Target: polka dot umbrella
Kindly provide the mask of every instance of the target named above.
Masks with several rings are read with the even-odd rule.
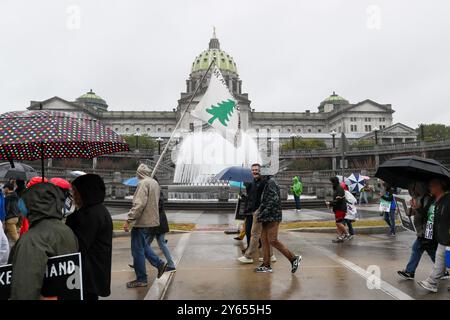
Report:
[[[42,173],[44,177],[44,159],[55,158],[94,158],[101,155],[125,151],[129,151],[129,147],[120,136],[111,130],[98,123],[96,119],[88,117],[81,113],[44,110],[35,110],[31,111],[19,111],[0,114],[0,159],[7,160],[42,160]]]

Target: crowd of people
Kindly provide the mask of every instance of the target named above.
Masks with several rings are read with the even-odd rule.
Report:
[[[246,192],[243,196],[245,207],[244,212],[245,216],[245,227],[247,239],[247,247],[243,252],[243,256],[239,257],[238,262],[246,264],[253,264],[255,255],[259,255],[259,261],[263,263],[255,269],[255,272],[262,273],[269,273],[273,272],[271,262],[277,261],[272,249],[275,248],[280,252],[288,259],[291,264],[291,272],[295,273],[303,256],[296,255],[287,248],[278,238],[278,233],[279,225],[282,220],[282,214],[280,188],[272,176],[268,175],[261,175],[261,165],[256,163],[251,166],[251,170],[253,177],[253,181],[246,184]]]
[[[113,225],[111,216],[104,204],[105,194],[105,185],[102,178],[95,174],[86,174],[75,178],[72,182],[59,178],[48,179],[36,176],[26,184],[18,180],[9,180],[2,185],[0,197],[0,265],[12,264],[12,273],[10,299],[17,300],[54,299],[41,294],[48,258],[81,252],[83,300],[97,300],[101,297],[108,297],[111,292],[112,242],[113,234]],[[139,181],[131,209],[124,227],[127,232],[131,227],[131,250],[136,280],[126,284],[129,289],[147,285],[146,259],[158,269],[158,278],[166,271],[175,271],[175,266],[164,236],[169,230],[168,222],[164,210],[164,200],[157,180],[150,177],[150,169],[145,165],[140,165],[137,171]],[[155,237],[167,261],[160,259],[150,246]]]

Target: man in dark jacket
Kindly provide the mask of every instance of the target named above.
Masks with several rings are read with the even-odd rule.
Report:
[[[260,207],[257,211],[257,221],[262,224],[262,232],[261,236],[263,249],[263,264],[254,271],[264,273],[273,271],[270,265],[271,257],[270,249],[272,246],[282,253],[291,263],[291,272],[295,273],[302,258],[301,256],[293,254],[282,242],[278,240],[278,233],[279,225],[282,220],[282,213],[280,191],[279,186],[271,176],[265,177],[266,184],[262,195]]]
[[[61,221],[64,196],[62,192],[54,185],[47,183],[40,183],[31,187],[23,192],[22,197],[28,212],[26,213],[30,223],[29,231],[21,237],[13,248],[8,261],[13,265],[12,270],[11,299],[18,300],[32,300],[41,298],[41,291],[48,258],[61,255],[75,253],[78,251],[78,247],[77,240],[73,232]]]
[[[8,238],[12,245],[19,239],[19,234],[17,230],[20,215],[18,205],[19,198],[17,194],[14,190],[14,185],[8,181],[3,187],[3,191],[5,195],[5,209],[6,213],[5,222],[5,232]]]
[[[428,291],[436,293],[438,290],[438,286],[440,279],[446,274],[446,263],[445,259],[446,251],[446,246],[450,246],[450,201],[449,184],[447,180],[439,179],[432,179],[429,184],[430,192],[435,198],[434,214],[428,219],[425,231],[425,235],[432,233],[438,243],[435,257],[435,261],[432,272],[427,279],[417,283],[422,287]]]
[[[260,205],[262,193],[266,182],[262,177],[260,172],[261,168],[260,164],[255,163],[251,167],[252,174],[254,179],[248,189],[245,201],[247,202],[246,215],[246,231],[247,237],[250,235],[249,243],[245,251],[243,256],[239,257],[238,261],[246,264],[253,263],[253,256],[258,249],[260,241],[262,229],[262,224],[256,220],[256,212]],[[272,261],[276,261],[275,256],[271,256]]]
[[[341,186],[337,177],[331,177],[330,180],[333,190],[333,199],[331,202],[327,202],[327,206],[331,206],[335,217],[335,221],[337,229],[338,234],[337,239],[333,240],[334,243],[340,243],[349,238],[349,235],[343,223],[344,221],[347,210],[347,204],[345,196],[345,191]]]
[[[82,259],[83,273],[83,284],[85,300],[97,300],[99,296],[105,297],[110,295],[112,251],[112,240],[113,226],[111,216],[107,209],[103,203],[105,195],[105,186],[103,180],[100,176],[93,174],[86,174],[75,179],[72,183],[74,198],[77,210],[67,218],[66,223],[73,231],[78,239]]]
[[[158,204],[159,214],[159,222],[160,222],[159,226],[154,227],[150,227],[149,230],[151,235],[149,239],[150,244],[156,236],[157,242],[159,247],[163,253],[167,261],[167,266],[166,271],[171,272],[176,271],[176,267],[165,239],[165,234],[169,232],[169,226],[167,217],[165,212],[164,203],[164,195],[162,191],[160,191],[160,195]],[[155,175],[154,179],[159,183],[159,182]]]

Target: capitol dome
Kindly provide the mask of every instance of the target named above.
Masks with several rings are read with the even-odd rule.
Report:
[[[200,55],[197,56],[192,64],[191,72],[194,73],[200,71],[204,71],[208,69],[208,67],[214,58],[216,59],[216,62],[219,68],[223,72],[228,72],[232,73],[237,74],[237,68],[232,56],[220,49],[220,44],[219,42],[214,31],[213,36],[210,40],[208,50],[203,51]]]
[[[87,106],[93,107],[99,111],[107,111],[108,106],[105,100],[103,99],[99,96],[94,93],[91,88],[91,90],[90,91],[84,94],[78,98],[77,97],[76,102],[81,103]]]
[[[319,112],[324,112],[324,106],[328,104],[333,105],[333,107],[339,106],[342,105],[348,105],[349,103],[349,101],[342,97],[338,95],[333,91],[333,92],[331,95],[321,102],[318,108],[319,110]]]

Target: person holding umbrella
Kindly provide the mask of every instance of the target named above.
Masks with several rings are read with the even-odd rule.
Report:
[[[438,285],[441,278],[445,276],[446,272],[446,247],[450,245],[450,185],[448,179],[438,178],[433,178],[429,184],[430,192],[435,198],[434,212],[432,212],[432,216],[428,219],[425,231],[425,237],[432,235],[435,236],[438,245],[436,251],[435,260],[432,271],[428,278],[425,280],[418,282],[420,286],[429,291],[435,293],[438,291]]]
[[[102,178],[95,174],[88,174],[77,177],[72,183],[72,189],[77,210],[66,218],[66,225],[73,231],[77,238],[82,259],[83,281],[84,298],[87,300],[98,300],[99,296],[105,297],[110,295],[112,252],[112,242],[113,226],[111,216],[108,210],[103,203],[105,195],[105,185]],[[66,200],[62,186],[67,187],[61,180],[52,179],[55,186],[57,186],[63,196],[63,201]],[[61,208],[61,217],[63,214],[63,208]]]

